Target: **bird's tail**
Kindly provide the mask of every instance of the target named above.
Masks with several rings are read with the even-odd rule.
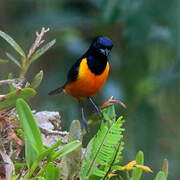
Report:
[[[48,93],[48,95],[55,95],[62,92],[64,88],[64,86],[60,87]]]

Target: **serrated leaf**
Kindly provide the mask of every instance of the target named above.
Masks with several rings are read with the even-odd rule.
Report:
[[[16,103],[16,101],[19,97],[20,98],[27,100],[31,99],[34,95],[35,97],[36,91],[34,89],[30,88],[24,88],[17,91],[14,91],[7,94],[0,98],[0,110],[3,109],[5,109],[15,107]]]
[[[26,57],[24,52],[20,46],[16,43],[14,39],[9,36],[9,35],[4,32],[0,30],[0,36],[8,42],[24,59]]]
[[[43,71],[41,70],[40,72],[36,74],[36,75],[33,79],[30,86],[31,88],[36,89],[40,84],[43,78]]]
[[[35,52],[33,56],[31,57],[30,62],[31,63],[37,59],[42,55],[50,48],[56,43],[56,40],[55,39],[46,44],[41,48]]]
[[[106,171],[105,173],[104,171],[97,168],[95,169],[94,170],[92,174],[99,177],[104,177],[106,175]]]
[[[54,153],[51,157],[51,161],[53,161],[57,159],[61,158],[66,155],[70,153],[80,147],[82,144],[79,140],[74,140],[76,141],[73,141],[65,145],[64,146],[64,147]]]
[[[9,62],[8,60],[4,59],[0,59],[0,64],[5,64]]]
[[[21,122],[21,124],[23,128],[25,136],[25,140],[30,144],[37,153],[39,155],[40,152],[42,152],[43,146],[42,139],[41,135],[40,130],[34,117],[29,106],[28,105],[23,99],[18,99],[16,102],[16,107],[19,118]]]
[[[167,180],[166,176],[164,172],[160,171],[160,173],[159,171],[155,178],[155,180]]]
[[[100,128],[98,132],[92,139],[88,145],[87,150],[84,157],[82,162],[82,166],[80,171],[80,175],[81,179],[83,179],[87,178],[87,179],[93,175],[99,176],[101,176],[104,174],[104,179],[106,178],[105,176],[110,170],[111,172],[110,165],[113,166],[116,161],[115,158],[122,153],[117,153],[117,152],[117,148],[120,152],[123,148],[122,147],[122,134],[123,128],[121,128],[123,124],[124,120],[121,118],[115,121],[115,113],[113,109],[114,108],[108,107],[111,109],[108,111],[103,111],[103,115],[106,114],[108,118],[106,119],[109,121],[102,121]],[[101,171],[102,169],[104,173],[102,173]],[[100,174],[98,175],[98,171]],[[93,173],[96,172],[96,174]]]
[[[16,58],[11,55],[11,54],[6,52],[6,56],[13,62],[20,68],[22,68],[20,64]]]
[[[143,172],[143,170],[138,168],[135,168],[132,173],[133,175],[133,179],[136,180],[140,180]],[[139,151],[136,156],[136,163],[139,165],[143,165],[144,163],[144,155],[142,151]]]

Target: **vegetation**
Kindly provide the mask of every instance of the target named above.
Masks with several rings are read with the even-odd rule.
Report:
[[[72,120],[80,117],[77,102],[73,99],[63,94],[57,97],[48,97],[47,95],[50,90],[64,83],[67,72],[72,63],[77,60],[88,47],[94,37],[100,35],[105,35],[110,37],[114,41],[114,46],[111,52],[110,59],[111,69],[109,78],[105,86],[95,98],[98,105],[102,104],[104,100],[112,96],[125,102],[127,106],[127,110],[120,108],[116,108],[116,113],[122,115],[126,118],[124,138],[125,146],[123,153],[123,161],[121,165],[127,164],[133,160],[139,150],[143,151],[145,155],[145,165],[152,167],[153,173],[143,173],[142,179],[148,180],[152,180],[158,172],[164,158],[167,158],[169,162],[169,168],[168,179],[180,180],[179,145],[180,134],[179,127],[179,121],[180,113],[179,109],[180,93],[179,89],[180,81],[180,60],[179,56],[180,34],[179,22],[180,12],[180,5],[179,0],[152,0],[148,1],[144,0],[135,1],[129,0],[90,0],[86,1],[82,0],[25,0],[21,1],[17,0],[0,0],[0,30],[7,33],[17,41],[26,56],[28,55],[31,45],[34,41],[35,37],[34,33],[41,30],[41,27],[50,27],[50,30],[45,38],[47,43],[56,38],[56,44],[49,50],[41,56],[29,66],[25,74],[25,80],[20,80],[20,67],[12,62],[7,55],[12,55],[17,59],[22,66],[21,54],[17,53],[7,42],[0,37],[0,79],[5,81],[0,83],[0,94],[4,96],[19,87],[30,88],[33,98],[27,99],[26,88],[24,100],[32,107],[33,113],[37,121],[36,112],[40,113],[44,110],[51,111],[55,111],[55,116],[59,112],[62,117],[58,120],[56,131],[61,132],[60,127],[68,131]],[[25,157],[19,147],[23,146],[23,141],[24,137],[22,129],[17,129],[20,123],[15,112],[11,112],[11,116],[13,120],[11,124],[12,129],[8,129],[2,128],[4,134],[1,134],[0,141],[5,140],[5,147],[10,147],[14,147],[14,151],[10,148],[6,151],[14,162],[18,160],[18,157]],[[89,120],[91,132],[83,137],[83,147],[87,147],[88,141],[97,133],[101,120],[90,117]],[[36,80],[41,83],[35,87],[25,86],[28,81],[31,85],[36,73],[42,81]],[[66,135],[59,135],[57,139],[62,139],[62,145],[67,139]],[[7,122],[7,112],[1,111]],[[16,98],[12,104],[15,105],[18,96],[12,96]],[[64,159],[71,157],[71,153],[67,155]],[[45,132],[41,130],[42,139]],[[15,138],[13,130],[19,139]],[[53,137],[47,131],[48,137]],[[8,130],[8,135],[4,132]],[[34,91],[34,87],[36,92],[36,97]],[[49,144],[43,141],[45,145]]]
[[[0,168],[0,175],[1,179],[5,178],[14,180],[18,179],[31,180],[50,180],[67,179],[71,180],[80,178],[82,180],[103,180],[116,178],[117,179],[140,180],[144,171],[153,173],[149,167],[144,165],[144,155],[142,151],[139,151],[136,156],[136,159],[123,166],[123,159],[122,152],[124,148],[123,135],[125,130],[123,127],[124,120],[122,116],[117,117],[114,105],[110,104],[102,112],[104,117],[101,122],[98,132],[94,136],[89,142],[86,148],[82,148],[82,134],[79,121],[73,121],[70,130],[67,143],[62,145],[62,140],[60,139],[50,146],[45,146],[42,138],[41,131],[29,106],[25,101],[31,99],[36,93],[35,89],[40,85],[43,77],[42,70],[33,78],[32,82],[23,83],[23,80],[26,79],[26,73],[28,70],[30,65],[50,48],[55,43],[55,39],[41,48],[39,47],[44,41],[42,39],[44,35],[49,29],[45,30],[43,27],[40,33],[36,33],[37,37],[27,56],[25,54],[21,47],[8,35],[0,30],[1,37],[5,39],[20,55],[20,60],[16,60],[12,55],[8,54],[9,59],[13,61],[20,68],[19,79],[15,78],[1,81],[1,85],[5,83],[9,84],[9,88],[10,92],[4,95],[1,95],[0,108],[1,146],[0,152],[2,159],[1,163],[3,168]],[[164,161],[162,170],[156,175],[155,180],[166,180],[168,175],[168,165],[167,161]],[[13,158],[15,149],[23,152],[17,158]],[[16,108],[17,114],[13,114],[14,108]],[[7,137],[3,138],[3,133],[7,133]],[[6,143],[8,138],[10,141],[9,145]],[[4,64],[7,61],[1,60]],[[12,144],[12,140],[14,140],[15,144]],[[7,128],[6,132],[2,131]],[[15,131],[12,129],[16,127]]]

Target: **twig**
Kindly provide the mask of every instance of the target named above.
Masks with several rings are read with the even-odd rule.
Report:
[[[50,135],[59,135],[64,136],[68,135],[68,132],[66,131],[51,131],[40,127],[41,132],[45,135],[47,136]]]
[[[51,29],[49,28],[45,29],[44,27],[42,28],[40,33],[38,32],[36,32],[36,37],[35,41],[32,45],[30,49],[27,57],[28,59],[29,60],[36,50],[44,41],[43,39],[42,39],[45,34]]]
[[[126,109],[127,108],[125,104],[125,103],[122,102],[122,101],[114,99],[114,98],[112,95],[107,101],[103,103],[103,105],[99,108],[103,109],[108,108],[106,107],[112,106],[113,103],[119,104],[120,105],[124,108]]]
[[[15,79],[10,79],[6,80],[2,80],[0,81],[0,85],[9,84],[10,84],[14,83]]]

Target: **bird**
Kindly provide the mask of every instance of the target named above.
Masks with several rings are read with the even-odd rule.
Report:
[[[113,47],[113,43],[111,39],[109,37],[103,36],[98,36],[93,40],[91,44],[87,50],[71,67],[67,75],[67,79],[65,83],[61,86],[50,92],[49,91],[49,95],[54,95],[63,92],[73,97],[78,100],[80,105],[81,109],[82,118],[81,121],[86,131],[90,131],[88,129],[87,120],[86,120],[84,108],[81,100],[85,98],[87,98],[89,103],[90,103],[96,112],[100,115],[102,115],[101,111],[100,110],[94,101],[92,97],[95,94],[103,87],[109,75],[110,68],[109,59],[109,55]]]

